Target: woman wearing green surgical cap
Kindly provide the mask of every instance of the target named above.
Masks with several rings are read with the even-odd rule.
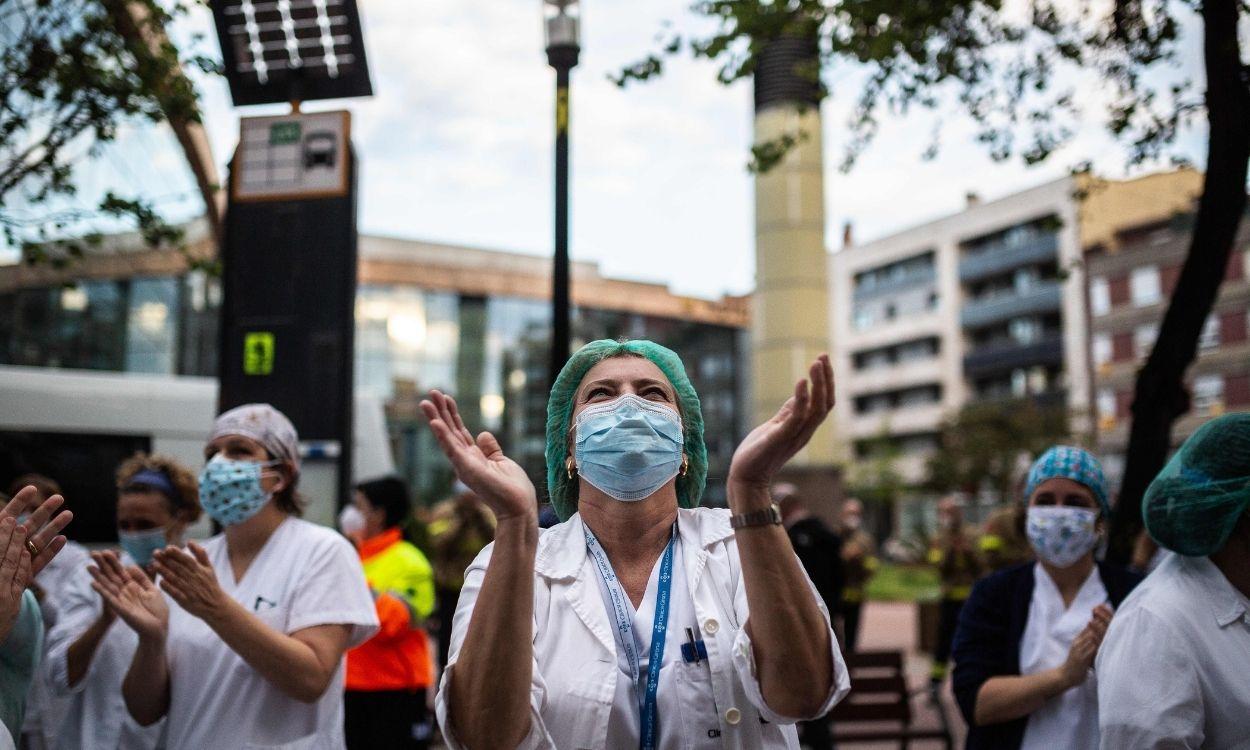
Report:
[[[1250,413],[1229,414],[1206,423],[1186,441],[1148,489],[1143,500],[1143,520],[1152,539],[1172,553],[1124,603],[1109,630],[1097,660],[1102,748],[1245,748],[1250,727]]]
[[[498,519],[496,538],[469,568],[454,621],[449,660],[436,701],[439,720],[451,748],[799,748],[794,722],[821,716],[849,690],[849,681],[825,609],[794,554],[768,490],[776,473],[810,438],[834,405],[832,369],[822,355],[777,415],[747,436],[734,455],[727,486],[730,510],[698,508],[707,475],[700,402],[676,353],[648,341],[591,342],[571,357],[553,386],[548,409],[546,457],[550,498],[563,523],[538,534],[536,489],[488,432],[472,437],[451,398],[434,390],[421,407],[458,477],[492,508]]]

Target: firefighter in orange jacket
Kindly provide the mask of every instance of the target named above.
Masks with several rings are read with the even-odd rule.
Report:
[[[374,637],[348,652],[345,703],[346,743],[348,750],[363,748],[427,749],[432,731],[426,704],[427,693],[434,679],[429,639],[422,626],[434,607],[433,569],[422,551],[402,538],[401,526],[408,520],[411,507],[407,486],[399,478],[385,478],[357,485],[352,504],[345,506],[339,518],[341,530],[356,544],[373,595],[381,628]]]

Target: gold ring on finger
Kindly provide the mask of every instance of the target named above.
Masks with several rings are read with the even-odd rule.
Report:
[[[32,558],[37,557],[40,552],[39,548],[29,538],[25,542],[26,549],[28,550]]]

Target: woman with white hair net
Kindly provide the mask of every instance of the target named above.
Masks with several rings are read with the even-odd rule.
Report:
[[[797,748],[794,721],[822,716],[850,687],[827,613],[794,554],[768,490],[778,469],[808,442],[833,405],[832,369],[823,355],[775,417],[751,433],[736,451],[727,482],[730,510],[698,508],[708,469],[699,400],[676,353],[651,342],[601,340],[585,345],[564,365],[549,400],[546,455],[551,502],[563,522],[539,535],[535,487],[488,432],[472,437],[451,398],[436,391],[421,406],[458,476],[496,512],[497,538],[469,568],[454,621],[451,651],[435,707],[451,748]]]
[[[1250,413],[1229,414],[1206,423],[1187,440],[1145,492],[1142,509],[1147,532],[1163,548],[1173,552],[1123,604],[1107,634],[1097,660],[1102,748],[1248,748],[1250,724]]]
[[[167,716],[166,747],[202,750],[252,748],[295,750],[339,750],[344,747],[343,712],[344,653],[376,632],[378,619],[357,555],[348,541],[330,529],[300,520],[298,436],[286,416],[267,404],[249,404],[219,415],[204,450],[207,462],[199,477],[199,497],[204,509],[225,531],[201,544],[189,541],[185,550],[173,545],[154,552],[152,566],[159,579],[155,585],[138,567],[124,568],[113,551],[94,553],[94,588],[138,637],[138,646],[122,687],[130,714],[144,726]]]

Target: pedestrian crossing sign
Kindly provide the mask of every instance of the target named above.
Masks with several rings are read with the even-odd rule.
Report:
[[[273,372],[274,360],[274,336],[272,332],[250,332],[245,334],[244,349],[244,374],[249,375],[269,375]]]

